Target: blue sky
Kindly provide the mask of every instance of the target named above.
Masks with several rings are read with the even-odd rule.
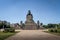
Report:
[[[0,0],[0,20],[5,20],[12,23],[20,23],[21,19],[24,23],[26,19],[26,15],[29,9],[30,11],[31,9],[31,13],[32,13],[34,18],[33,18],[36,23],[37,21],[38,20],[44,24],[53,23],[60,23],[60,0]]]

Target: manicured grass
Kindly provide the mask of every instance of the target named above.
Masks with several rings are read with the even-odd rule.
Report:
[[[47,31],[45,31],[43,32],[49,33],[60,36],[60,33],[51,32]]]
[[[11,36],[17,33],[18,32],[12,32],[14,33],[9,32],[5,33],[6,32],[0,32],[0,40],[3,40],[10,36]]]

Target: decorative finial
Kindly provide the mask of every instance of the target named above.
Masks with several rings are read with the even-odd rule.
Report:
[[[28,9],[28,14],[31,15],[31,11],[29,10]]]

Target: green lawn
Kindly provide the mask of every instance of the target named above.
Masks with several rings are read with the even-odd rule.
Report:
[[[6,32],[0,32],[0,40],[3,40],[10,36],[11,36],[17,33],[17,32],[12,33],[10,32],[4,33]]]
[[[43,32],[49,33],[60,36],[60,33],[51,32],[47,31],[45,31]]]

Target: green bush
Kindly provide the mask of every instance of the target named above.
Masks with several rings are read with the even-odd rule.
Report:
[[[47,31],[52,32],[53,32],[53,29],[50,29]]]
[[[55,29],[52,31],[57,33],[57,29]]]
[[[57,29],[57,32],[60,33],[60,29]]]
[[[13,28],[6,28],[5,27],[4,32],[15,32],[15,29]]]
[[[60,29],[60,27],[56,27],[59,29]]]
[[[50,29],[47,31],[51,32],[60,33],[60,29]]]

